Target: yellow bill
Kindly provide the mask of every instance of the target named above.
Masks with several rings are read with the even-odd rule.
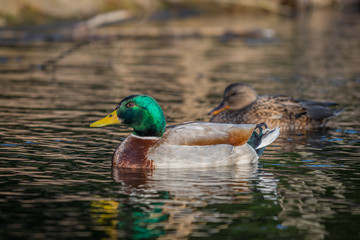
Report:
[[[101,127],[114,124],[118,124],[121,123],[117,115],[116,111],[115,109],[112,113],[105,117],[91,124],[90,127]]]

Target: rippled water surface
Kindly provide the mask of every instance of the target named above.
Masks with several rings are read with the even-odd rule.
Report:
[[[200,238],[211,239],[360,239],[360,207],[359,121],[360,99],[360,26],[358,16],[324,12],[293,20],[271,15],[255,16],[203,18],[162,23],[167,27],[185,28],[210,26],[214,27],[273,28],[277,34],[275,39],[197,37],[156,39],[122,39],[107,41],[96,41],[83,46],[59,62],[54,72],[27,71],[28,64],[39,64],[71,47],[73,43],[50,43],[13,48],[1,47],[0,82],[0,239],[94,239],[149,238],[172,239]],[[329,129],[315,132],[282,133],[279,139],[267,149],[257,165],[214,169],[135,171],[112,171],[110,163],[112,152],[120,141],[130,133],[130,129],[114,126],[98,129],[89,128],[89,124],[111,112],[123,97],[137,93],[149,94],[158,100],[170,124],[196,120],[209,121],[207,113],[218,103],[227,84],[238,81],[252,83],[260,94],[282,94],[322,101],[335,101],[347,109],[341,116],[331,120]]]

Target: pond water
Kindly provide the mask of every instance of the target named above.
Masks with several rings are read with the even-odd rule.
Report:
[[[360,239],[360,207],[359,121],[360,99],[360,23],[357,15],[327,12],[320,12],[306,17],[293,20],[272,15],[196,18],[152,24],[158,27],[238,27],[246,29],[254,27],[275,29],[275,39],[242,38],[186,37],[133,39],[129,38],[107,41],[95,41],[81,47],[59,62],[55,71],[50,73],[37,70],[27,71],[29,64],[39,64],[72,47],[72,43],[54,43],[32,44],[16,47],[0,47],[0,82],[0,239],[110,239],[133,238],[185,239],[189,238],[224,239]],[[163,108],[169,124],[198,120],[209,121],[207,112],[219,103],[225,86],[233,81],[253,84],[260,94],[286,94],[298,98],[337,102],[347,110],[340,116],[329,122],[328,129],[314,132],[283,133],[265,152],[257,165],[210,169],[131,171],[111,171],[111,154],[120,141],[130,133],[130,129],[118,126],[90,129],[90,123],[110,113],[122,98],[131,94],[144,93],[155,97]],[[101,31],[114,31],[114,26]]]

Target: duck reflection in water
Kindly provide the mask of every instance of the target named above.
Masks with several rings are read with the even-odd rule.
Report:
[[[140,229],[153,237],[161,236],[168,239],[186,238],[193,234],[206,230],[207,226],[202,226],[199,222],[211,221],[214,225],[213,230],[218,227],[218,231],[228,228],[234,220],[243,217],[250,217],[251,212],[240,207],[228,213],[215,211],[207,206],[215,204],[236,204],[233,206],[242,206],[242,204],[250,204],[253,200],[253,188],[259,187],[269,199],[275,199],[276,183],[270,174],[258,177],[257,164],[247,164],[242,166],[201,169],[154,169],[136,169],[112,168],[113,180],[122,184],[121,193],[125,193],[130,197],[120,203],[118,211],[120,215],[124,214],[134,219],[130,223],[138,225],[127,229]],[[139,236],[140,232],[134,230],[131,234]],[[143,206],[138,208],[133,206]]]

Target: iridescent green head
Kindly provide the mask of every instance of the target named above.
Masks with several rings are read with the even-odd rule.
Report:
[[[134,134],[140,136],[162,136],[165,130],[166,122],[163,112],[156,100],[149,96],[145,95],[132,95],[125,98],[121,101],[113,112],[104,118],[95,122],[90,125],[90,127],[101,127],[112,124],[122,123],[134,129]]]

